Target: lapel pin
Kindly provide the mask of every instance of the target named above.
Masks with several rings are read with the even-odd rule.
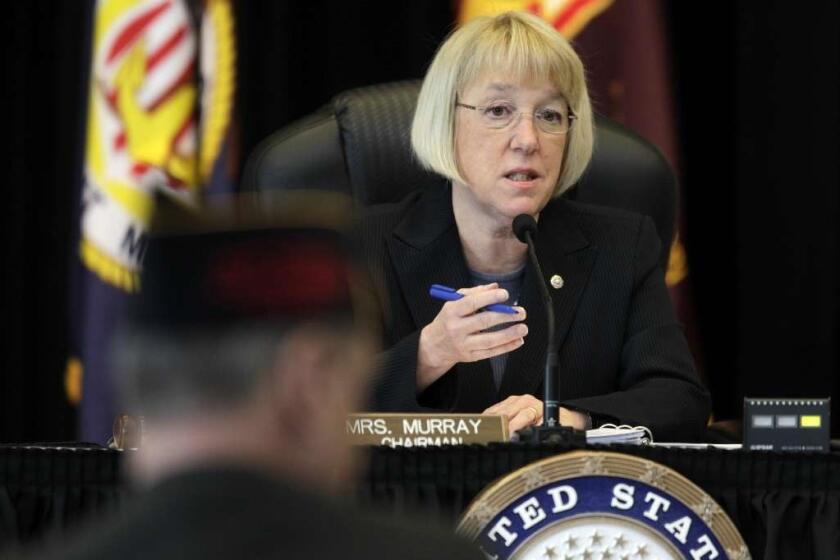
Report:
[[[564,279],[559,275],[556,274],[551,277],[550,282],[551,286],[555,289],[559,289],[563,287],[564,285]]]

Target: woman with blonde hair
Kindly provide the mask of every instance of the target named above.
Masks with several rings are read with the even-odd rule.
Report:
[[[440,186],[413,194],[398,204],[374,208],[363,224],[363,244],[376,270],[382,275],[389,317],[382,368],[376,389],[376,406],[387,411],[428,409],[506,414],[512,431],[542,422],[543,362],[547,346],[546,317],[533,270],[528,263],[527,248],[512,232],[512,220],[523,213],[538,220],[536,252],[553,293],[561,405],[560,423],[582,429],[608,421],[649,427],[657,439],[686,440],[701,438],[709,410],[708,394],[699,382],[681,327],[677,323],[657,260],[661,246],[651,219],[624,211],[586,205],[563,199],[563,193],[576,183],[587,166],[593,150],[593,119],[582,63],[568,42],[546,22],[527,13],[507,13],[494,17],[476,18],[453,32],[439,49],[423,81],[411,132],[412,147],[419,162],[442,177]],[[428,298],[432,283],[456,287],[463,298],[443,303]],[[513,314],[484,309],[491,304],[510,304]]]

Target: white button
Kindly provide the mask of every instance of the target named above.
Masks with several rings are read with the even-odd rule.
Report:
[[[564,279],[559,275],[556,275],[556,274],[551,277],[550,282],[551,286],[556,289],[561,289],[564,285]]]

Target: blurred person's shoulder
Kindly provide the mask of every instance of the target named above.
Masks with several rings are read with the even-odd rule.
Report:
[[[379,517],[252,472],[238,469],[210,469],[181,474],[164,481],[136,498],[112,518],[92,523],[77,535],[61,543],[54,542],[32,553],[28,558],[80,560],[86,559],[147,558],[187,560],[194,558],[301,558],[339,556],[346,558],[482,558],[477,549],[442,529],[438,530],[396,519]]]
[[[477,546],[454,534],[454,524],[450,527],[444,526],[439,518],[431,521],[427,515],[420,519],[418,514],[405,516],[390,515],[386,517],[383,513],[365,512],[358,519],[358,526],[346,537],[357,540],[361,546],[349,558],[397,558],[411,560],[436,559],[468,559],[483,560],[484,556]]]

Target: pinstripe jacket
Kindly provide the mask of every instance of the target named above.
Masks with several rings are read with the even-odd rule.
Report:
[[[547,280],[557,274],[565,280],[561,288],[552,290],[559,354],[559,389],[562,406],[591,413],[593,418],[649,427],[658,441],[701,440],[710,408],[708,393],[700,383],[680,324],[676,319],[658,262],[660,244],[651,218],[623,211],[558,199],[552,200],[541,213],[535,249]],[[546,315],[531,266],[526,268],[519,304],[527,310],[528,333],[523,346],[509,354],[500,388],[495,387],[489,360],[458,364],[418,396],[415,383],[419,331],[437,315],[442,303],[427,296],[432,283],[468,287],[470,280],[452,210],[449,184],[411,195],[399,203],[372,207],[362,221],[360,242],[379,288],[378,295],[386,312],[384,348],[374,388],[373,405],[377,410],[408,411],[426,408],[475,413],[511,395],[531,393],[541,399],[546,345]]]

